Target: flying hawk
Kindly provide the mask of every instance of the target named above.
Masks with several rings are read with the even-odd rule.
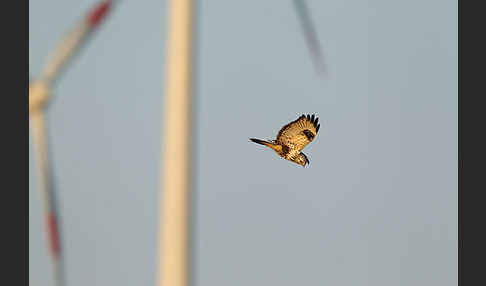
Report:
[[[318,123],[318,118],[313,114],[312,116],[308,115],[301,115],[297,120],[293,121],[281,128],[275,140],[271,140],[267,141],[253,138],[250,138],[251,141],[268,147],[272,149],[283,158],[287,160],[292,161],[304,167],[309,163],[307,156],[300,151],[314,139],[317,134],[320,127]]]

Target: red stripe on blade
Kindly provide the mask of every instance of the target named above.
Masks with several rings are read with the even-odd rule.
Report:
[[[56,217],[54,213],[50,213],[47,218],[48,237],[51,253],[55,258],[59,257],[60,251],[60,242],[59,237],[58,226]]]
[[[92,28],[98,25],[107,13],[108,12],[110,7],[111,7],[112,1],[110,0],[108,1],[104,1],[101,3],[90,12],[88,16],[87,21],[91,28]]]

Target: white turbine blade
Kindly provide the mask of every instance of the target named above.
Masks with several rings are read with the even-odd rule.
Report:
[[[55,49],[51,55],[49,60],[41,74],[41,79],[48,82],[53,82],[58,75],[65,63],[69,60],[80,45],[81,41],[87,33],[87,29],[85,25],[78,25],[65,37]]]
[[[60,241],[60,236],[58,226],[58,219],[56,211],[52,178],[51,172],[51,163],[49,159],[47,136],[44,113],[43,109],[38,109],[30,114],[32,135],[33,135],[33,141],[37,155],[38,164],[39,168],[40,192],[44,207],[47,237],[49,245],[49,251],[51,255],[53,266],[55,285],[59,286],[64,285],[64,279],[65,275],[62,260]]]
[[[41,74],[41,79],[49,83],[53,82],[59,76],[60,72],[65,65],[67,61],[71,59],[77,50],[78,51],[82,43],[92,31],[94,31],[105,17],[112,6],[112,0],[105,0],[99,2],[97,6],[96,6],[88,12],[83,20],[79,23],[65,36],[54,50]]]
[[[309,50],[312,61],[318,73],[326,73],[326,67],[322,50],[321,46],[310,15],[310,12],[306,4],[305,0],[294,0],[294,5],[299,19],[301,23],[303,33]]]
[[[50,209],[50,204],[48,199],[48,195],[50,187],[49,170],[48,154],[46,138],[44,113],[43,110],[37,110],[30,114],[30,119],[32,134],[33,138],[32,138],[35,148],[35,152],[37,155],[39,169],[42,200],[44,201],[45,208],[46,210]]]

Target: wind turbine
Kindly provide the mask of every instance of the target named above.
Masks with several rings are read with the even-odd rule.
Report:
[[[54,272],[54,278],[57,285],[65,285],[65,276],[63,266],[61,247],[61,242],[59,228],[59,217],[55,195],[52,171],[52,163],[49,156],[46,125],[45,120],[45,109],[50,100],[51,89],[55,82],[61,74],[61,72],[68,62],[79,49],[82,43],[86,41],[88,37],[99,25],[106,16],[114,1],[110,0],[105,0],[100,2],[88,12],[82,20],[69,31],[59,44],[51,55],[47,63],[39,76],[30,83],[29,88],[29,111],[33,140],[39,163],[39,168],[41,199],[44,203],[46,230],[48,236],[49,246]]]
[[[159,250],[157,265],[157,286],[188,286],[190,281],[190,232],[192,173],[192,156],[193,130],[192,119],[193,97],[192,92],[193,66],[193,29],[195,12],[193,7],[195,0],[171,0],[168,4],[168,45],[166,53],[167,57],[166,92],[164,107],[164,141],[162,145],[162,161],[159,203],[160,207],[159,222]],[[312,59],[318,71],[324,71],[322,52],[307,9],[303,1],[295,0],[295,4],[311,54]]]

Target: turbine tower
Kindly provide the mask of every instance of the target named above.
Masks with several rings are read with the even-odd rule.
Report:
[[[192,111],[193,49],[193,40],[194,0],[189,0],[169,0],[168,19],[169,31],[168,36],[166,85],[165,106],[163,121],[164,131],[162,147],[162,161],[159,201],[160,210],[159,219],[159,252],[157,264],[157,286],[188,286],[190,281],[190,232],[192,173],[192,146],[193,138]],[[312,60],[318,72],[322,72],[324,68],[323,59],[319,43],[304,0],[295,0],[295,5],[311,55]]]
[[[192,185],[191,162],[193,135],[192,122],[192,59],[193,33],[193,0],[171,0],[169,4],[168,22],[169,26],[167,57],[167,77],[165,81],[167,87],[166,91],[164,121],[164,132],[162,151],[163,166],[161,175],[160,214],[160,232],[159,237],[161,241],[159,248],[158,274],[157,283],[161,286],[187,286],[189,282],[189,274],[190,204],[190,194]]]

